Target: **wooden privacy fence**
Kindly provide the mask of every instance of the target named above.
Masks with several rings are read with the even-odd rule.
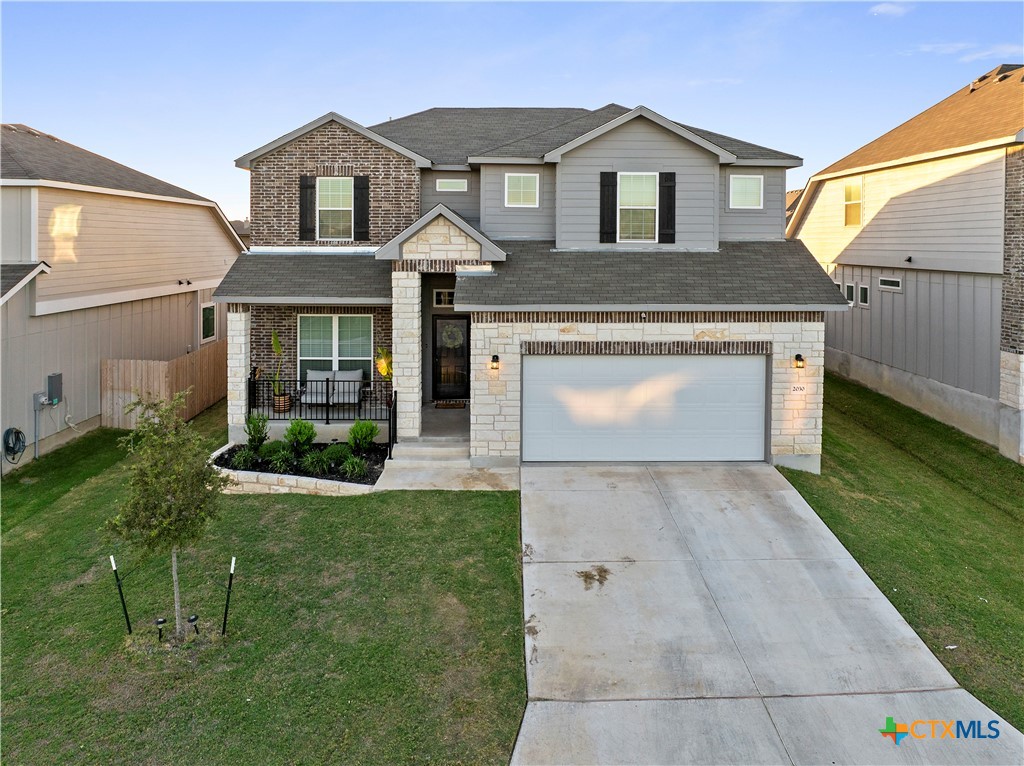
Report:
[[[119,359],[101,360],[101,422],[104,427],[131,429],[136,425],[135,413],[125,414],[124,407],[140,397],[168,399],[178,392],[192,388],[182,415],[189,420],[225,397],[227,392],[227,339],[203,345],[198,351],[166,361]]]

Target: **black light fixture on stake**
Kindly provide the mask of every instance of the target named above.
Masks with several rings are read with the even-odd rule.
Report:
[[[193,614],[188,617],[187,621],[193,628],[196,634],[199,635],[198,624],[197,626],[198,618],[198,614]]]
[[[158,642],[162,642],[162,635],[163,627],[167,621],[165,618],[157,618],[154,623],[157,627],[158,631]]]

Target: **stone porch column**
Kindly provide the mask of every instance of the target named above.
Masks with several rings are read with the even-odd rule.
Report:
[[[244,428],[248,412],[248,394],[247,383],[250,372],[250,339],[251,313],[248,305],[240,304],[229,304],[227,315],[227,363],[228,367],[227,398],[227,415],[229,431],[229,441],[240,443],[246,440]]]
[[[398,441],[419,439],[421,432],[422,386],[422,282],[421,273],[394,271],[392,275],[392,324],[393,387],[397,396],[397,437]]]

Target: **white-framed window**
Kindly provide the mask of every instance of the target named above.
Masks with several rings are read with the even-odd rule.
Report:
[[[763,193],[764,179],[763,175],[729,175],[729,209],[742,209],[759,210],[763,209]]]
[[[311,370],[362,370],[364,383],[372,382],[373,356],[372,315],[298,315],[298,368],[300,381],[304,381],[306,373]]]
[[[893,291],[897,292],[902,291],[902,278],[890,277],[879,277],[878,281],[879,289],[884,290]]]
[[[211,302],[201,304],[200,311],[201,344],[217,339],[217,316],[216,305]]]
[[[618,242],[645,242],[652,243],[657,241],[658,181],[658,174],[654,172],[619,172],[618,177]]]
[[[870,305],[870,292],[869,285],[859,284],[858,287],[858,306],[866,307]]]
[[[433,307],[453,307],[455,290],[453,289],[438,289],[433,291]]]
[[[468,179],[448,178],[440,178],[435,180],[435,190],[438,192],[468,192]]]
[[[539,207],[539,174],[533,173],[506,173],[504,177],[505,187],[505,207],[518,207],[535,208]]]
[[[852,306],[855,302],[856,290],[856,285],[853,283],[845,283],[845,297],[848,303]]]
[[[353,225],[353,177],[317,177],[317,226],[316,239],[321,240],[354,240]]]
[[[844,226],[860,226],[862,222],[862,178],[858,177],[859,178],[847,180],[844,185]]]

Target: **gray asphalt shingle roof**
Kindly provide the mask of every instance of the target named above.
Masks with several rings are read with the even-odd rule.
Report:
[[[371,130],[439,164],[465,164],[468,156],[473,156],[522,136],[529,135],[566,121],[588,114],[590,110],[579,108],[434,108],[372,126]]]
[[[209,201],[203,197],[123,165],[107,158],[21,124],[3,124],[0,136],[0,178],[9,179],[45,180],[202,201]]]
[[[41,264],[37,263],[29,263],[25,264],[17,263],[15,264],[4,264],[0,265],[0,296],[5,296],[26,277]]]
[[[718,252],[657,252],[555,251],[551,241],[500,241],[495,243],[509,254],[506,262],[494,264],[494,275],[458,277],[456,285],[456,307],[577,306],[634,306],[639,307],[696,306],[845,306],[847,302],[801,242],[781,240],[760,242],[722,242]]]
[[[465,164],[470,156],[511,157],[540,157],[632,110],[617,104],[609,104],[596,110],[573,108],[435,108],[372,126],[371,130],[438,164]],[[703,129],[676,123],[742,159],[800,159],[795,156]]]
[[[239,256],[214,293],[214,297],[222,301],[257,299],[291,299],[307,303],[320,299],[327,300],[380,300],[389,303],[391,298],[391,261],[377,260],[371,255],[313,254],[256,254],[246,253]]]

